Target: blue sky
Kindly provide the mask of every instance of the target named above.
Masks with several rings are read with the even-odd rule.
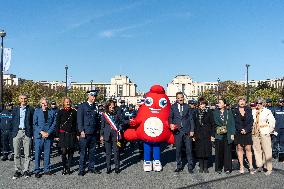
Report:
[[[64,66],[68,64],[70,73],[74,81],[83,81],[110,82],[110,78],[118,74],[128,75],[133,82],[137,83],[139,91],[147,91],[152,84],[158,83],[165,86],[178,74],[188,74],[196,81],[216,81],[218,77],[222,80],[245,80],[245,64],[250,64],[250,79],[261,79],[283,77],[284,63],[284,0],[278,0],[154,0],[135,1],[131,0],[107,0],[103,1],[95,0],[31,0],[27,1],[15,0],[1,0],[0,23],[0,29],[6,30],[5,47],[13,47],[12,62],[10,72],[22,78],[38,80],[64,80]]]

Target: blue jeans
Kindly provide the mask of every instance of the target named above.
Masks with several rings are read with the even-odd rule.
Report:
[[[95,135],[86,135],[85,138],[81,138],[79,139],[80,151],[79,169],[80,172],[82,172],[86,169],[85,168],[87,157],[86,158],[87,151],[88,149],[88,156],[89,154],[88,161],[89,159],[88,170],[92,171],[93,170],[94,170],[95,163],[96,147],[96,139]]]
[[[40,171],[40,161],[42,152],[44,152],[44,171],[45,173],[50,171],[50,157],[52,141],[51,139],[47,139],[39,138],[40,139],[35,139],[35,168],[34,172],[37,173],[41,172]]]
[[[160,160],[160,143],[156,143],[144,142],[144,160],[147,161],[151,161],[151,152],[153,152],[153,160]]]

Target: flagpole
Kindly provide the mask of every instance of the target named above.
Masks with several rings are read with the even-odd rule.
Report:
[[[65,95],[67,98],[68,88],[67,84],[68,85],[67,83],[68,81],[67,82],[68,78],[68,71],[67,73],[68,69],[68,65],[65,65],[65,83],[66,81],[65,86]]]
[[[3,55],[4,51],[3,53],[4,48],[3,44],[3,40],[6,35],[6,33],[3,29],[1,32],[0,30],[1,44],[1,59],[0,70],[1,68],[0,75],[0,111],[2,111],[4,106],[3,99],[3,87],[4,83],[3,82]]]

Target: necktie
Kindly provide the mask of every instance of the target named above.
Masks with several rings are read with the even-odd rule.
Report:
[[[183,105],[181,104],[179,105],[180,109],[179,107],[180,116],[184,115],[183,114]]]
[[[260,128],[259,123],[259,117],[260,113],[259,109],[256,113],[256,132],[258,133]]]

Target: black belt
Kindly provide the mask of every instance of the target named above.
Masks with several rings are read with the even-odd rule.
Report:
[[[19,130],[25,130],[25,128],[19,128]]]

